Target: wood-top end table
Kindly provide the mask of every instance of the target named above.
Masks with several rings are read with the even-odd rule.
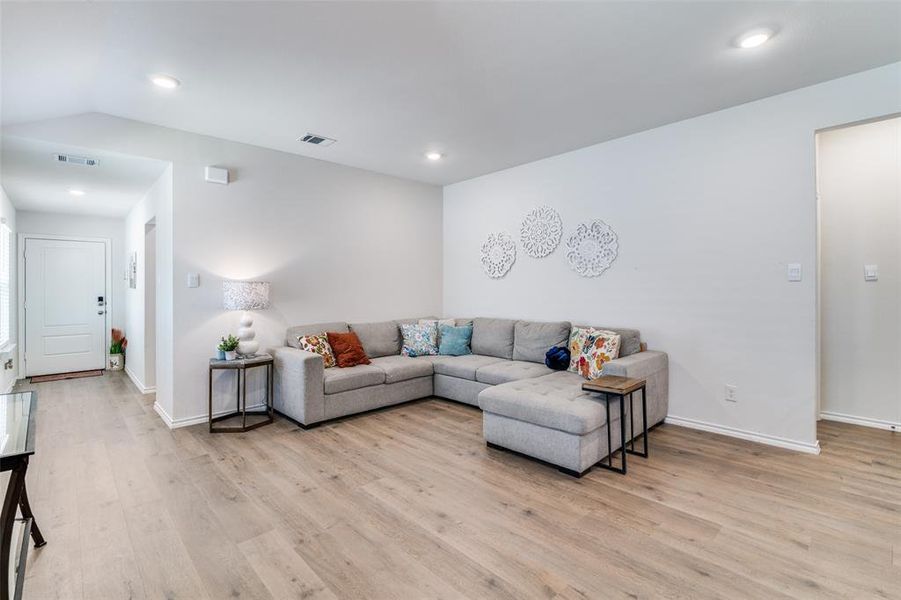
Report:
[[[245,357],[229,360],[210,359],[209,368],[209,431],[213,433],[234,432],[245,432],[270,423],[274,422],[273,391],[274,360],[270,354],[258,354],[251,357]],[[235,370],[237,374],[236,410],[227,414],[214,416],[212,399],[213,391],[213,374],[214,370]],[[264,366],[266,370],[266,395],[265,406],[263,410],[247,411],[246,400],[246,386],[247,370]],[[231,426],[213,425],[217,422],[233,418],[241,416],[241,425]],[[267,418],[247,425],[247,416],[264,416]]]
[[[608,450],[607,463],[599,462],[597,466],[625,475],[627,471],[626,454],[634,454],[645,458],[649,457],[646,393],[646,380],[620,376],[608,375],[593,379],[582,384],[582,390],[595,393],[602,394],[606,409]],[[610,404],[611,397],[618,398],[620,404],[621,456],[621,464],[618,468],[613,465],[610,423]],[[633,394],[641,390],[643,434],[643,451],[635,451],[634,441],[633,421],[634,409]],[[625,396],[629,397],[629,413],[626,419],[625,402]],[[629,424],[629,434],[627,439],[626,430],[626,423],[627,419]],[[630,448],[625,447],[628,438]]]

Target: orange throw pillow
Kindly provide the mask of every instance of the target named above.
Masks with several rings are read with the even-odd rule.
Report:
[[[327,332],[328,343],[331,347],[336,359],[339,368],[350,367],[361,364],[370,364],[370,360],[366,354],[355,332],[342,333],[334,332]]]

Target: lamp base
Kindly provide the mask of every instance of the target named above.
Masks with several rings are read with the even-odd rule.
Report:
[[[240,327],[238,328],[237,335],[239,342],[237,349],[238,353],[244,357],[254,357],[259,349],[259,343],[255,339],[255,333],[252,328],[253,323],[253,319],[249,312],[243,312],[240,322]]]

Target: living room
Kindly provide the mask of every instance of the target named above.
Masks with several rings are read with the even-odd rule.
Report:
[[[305,2],[2,3],[2,218],[8,231],[0,352],[3,391],[34,406],[25,508],[3,512],[41,533],[45,546],[18,531],[2,598],[239,597],[897,597],[901,584],[900,462],[901,397],[897,268],[901,244],[896,220],[877,251],[854,254],[852,282],[827,270],[898,214],[901,94],[901,4],[894,2],[309,3]],[[68,310],[89,266],[70,252],[60,268],[31,271],[33,254],[80,247],[94,248],[100,285],[79,306],[97,319],[89,336],[100,365],[78,366],[42,338],[37,316]],[[867,132],[882,125],[879,142],[861,133],[852,153],[833,132]],[[110,328],[128,339],[109,353]],[[859,361],[842,363],[841,348],[854,348]],[[854,322],[837,310],[857,306]],[[210,431],[229,423],[238,433]]]

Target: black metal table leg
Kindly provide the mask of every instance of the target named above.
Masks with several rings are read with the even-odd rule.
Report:
[[[634,453],[634,425],[633,421],[634,417],[634,400],[633,395],[630,391],[629,396],[629,417],[628,421],[629,429],[628,427],[629,445],[629,451]],[[623,444],[623,448],[625,451],[625,440]],[[622,416],[625,418],[625,415]]]
[[[644,453],[641,455],[645,458],[649,458],[648,431],[647,411],[646,400],[646,390],[645,386],[641,386],[642,402],[643,435],[643,445]]]
[[[238,370],[239,376],[239,380],[243,381],[242,385],[241,398],[242,423],[242,427],[246,429],[246,418],[247,414],[246,399],[246,378],[247,380],[246,370],[242,368]]]
[[[606,425],[608,446],[608,454],[606,464],[600,461],[596,466],[625,475],[626,473],[626,455],[627,453],[625,443],[626,436],[625,429],[625,403],[623,395],[609,394],[605,394],[604,398],[607,421]],[[610,411],[610,407],[611,395],[619,399],[621,415],[620,421],[621,437],[621,445],[620,449],[621,463],[619,467],[613,466],[613,457],[614,451],[612,447],[612,443]]]
[[[608,467],[612,469],[613,468],[612,459],[612,455],[613,451],[612,447],[611,430],[611,424],[609,402],[609,397],[607,397],[607,401],[605,402],[606,410],[607,431],[608,451]]]
[[[623,394],[619,396],[620,403],[621,419],[620,417],[621,440],[621,449],[620,447],[622,469],[621,472],[625,475],[627,471],[627,454],[628,454],[626,446],[626,426],[625,422],[626,418],[625,405],[625,399]]]
[[[37,524],[30,506],[27,493],[27,483],[25,479],[25,473],[23,469],[23,476],[22,487],[19,499],[19,507],[23,517],[32,520],[31,529],[31,536],[36,548],[44,546],[46,542]],[[27,468],[27,457],[26,459],[26,470]]]
[[[213,430],[213,422],[212,399],[212,385],[213,371],[211,368],[209,371],[209,391],[208,406],[209,424],[208,422],[209,431],[212,432]]]
[[[10,557],[13,527],[16,516],[16,512],[22,488],[24,484],[25,464],[21,463],[15,466],[11,471],[7,489],[0,514],[0,534],[0,566],[0,598],[8,599],[10,569],[8,568]]]
[[[274,364],[269,364],[267,371],[267,406],[270,419],[274,418]]]
[[[642,393],[642,434],[643,438],[642,451],[636,451],[634,448],[634,437],[629,452],[629,453],[635,455],[640,456],[647,459],[649,455],[648,442],[648,435],[647,416],[646,403],[645,388],[641,387],[640,389]],[[631,393],[630,396],[630,407],[634,406],[631,400]],[[630,422],[633,420],[630,416]]]

